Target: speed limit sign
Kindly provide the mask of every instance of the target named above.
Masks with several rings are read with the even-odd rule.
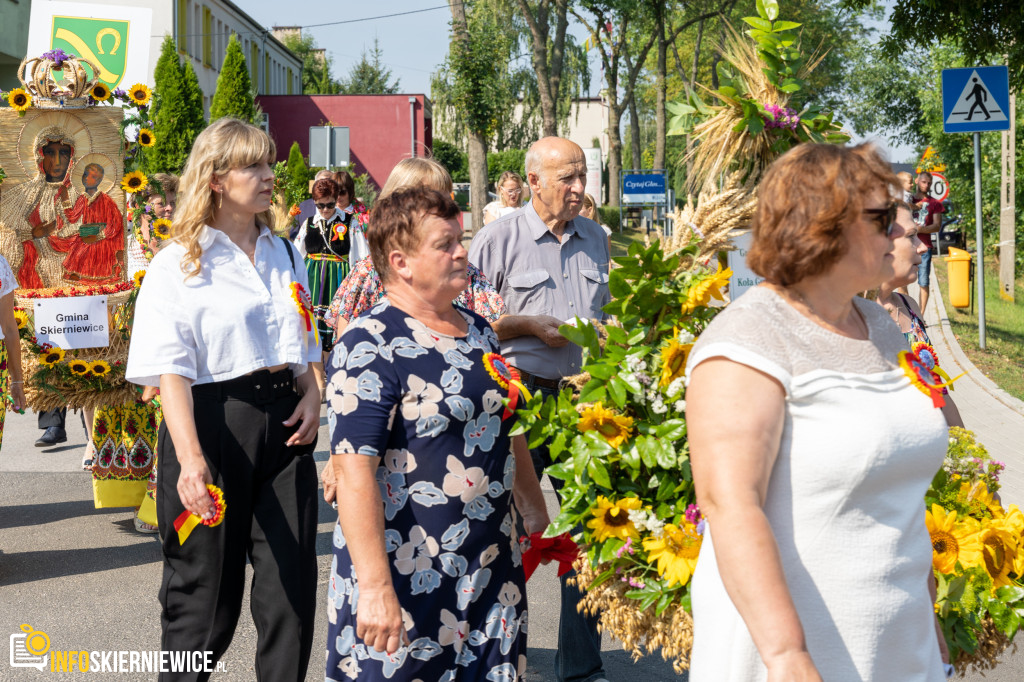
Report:
[[[944,175],[936,172],[931,172],[932,182],[929,194],[930,197],[940,202],[945,200],[949,194],[949,185]]]

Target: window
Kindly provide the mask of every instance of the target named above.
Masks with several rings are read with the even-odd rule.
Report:
[[[270,81],[271,59],[270,54],[266,52],[264,61],[263,84],[263,94],[270,94]]]
[[[257,42],[251,43],[249,64],[250,70],[250,78],[254,87],[258,88],[259,48]]]
[[[192,57],[198,59],[200,54],[201,38],[201,19],[200,6],[193,2],[193,21],[190,27],[190,41],[189,39],[190,48],[189,52]]]
[[[291,95],[293,94],[293,86],[294,82],[293,71],[291,67],[288,67],[287,71],[287,75],[286,94]]]
[[[212,15],[211,10],[207,7],[203,7],[202,34],[202,60],[204,65],[208,67],[212,65],[212,38],[213,28]]]
[[[184,53],[188,51],[188,0],[177,0],[177,26],[176,47],[179,52]]]

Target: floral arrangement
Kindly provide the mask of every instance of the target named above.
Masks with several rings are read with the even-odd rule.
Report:
[[[970,431],[954,427],[950,432],[947,456],[925,497],[926,521],[933,548],[933,567],[937,584],[936,610],[954,665],[961,674],[972,668],[983,670],[995,667],[997,658],[1011,643],[1024,618],[1024,513],[1014,504],[1005,509],[998,497],[999,478],[1005,464],[992,459]]]
[[[16,295],[19,299],[54,298],[78,296],[111,295],[131,291],[133,287],[132,282],[125,282],[111,284],[65,287],[46,289],[19,289]]]
[[[547,441],[555,464],[546,470],[548,475],[564,481],[560,513],[544,534],[548,538],[572,531],[582,554],[576,564],[587,610],[600,615],[600,622],[638,656],[658,648],[680,670],[687,668],[693,626],[689,614],[689,583],[701,545],[703,524],[695,499],[687,453],[684,376],[686,360],[696,338],[720,309],[710,303],[723,301],[730,270],[704,268],[701,241],[688,235],[682,243],[661,242],[646,246],[632,244],[626,257],[616,259],[608,284],[615,298],[605,309],[615,320],[605,326],[595,321],[561,326],[560,333],[584,349],[583,373],[556,397],[532,396],[518,412],[521,419],[512,433],[527,432],[531,447]],[[711,224],[703,224],[705,235],[717,234]]]
[[[82,389],[105,390],[119,383],[124,384],[124,364],[120,360],[109,364],[106,360],[85,358],[76,350],[66,350],[47,343],[41,343],[35,335],[31,316],[25,308],[15,307],[14,312],[23,346],[30,356],[35,358],[39,368],[26,380],[28,384],[44,390],[59,391],[61,386],[70,384]]]

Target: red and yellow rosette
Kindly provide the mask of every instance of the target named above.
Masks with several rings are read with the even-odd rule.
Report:
[[[340,240],[344,238],[348,230],[348,226],[342,221],[338,221],[333,225],[332,230],[332,240]]]
[[[204,520],[199,516],[187,510],[178,516],[173,525],[179,537],[179,542],[182,546],[194,528],[200,524],[211,527],[218,525],[223,521],[226,510],[226,504],[223,493],[217,486],[208,483],[207,488],[214,506],[214,516],[208,520]]]
[[[290,285],[292,299],[300,315],[303,319],[305,323],[305,328],[307,332],[312,331],[316,332],[318,340],[318,332],[314,319],[313,308],[310,296],[306,289],[301,283],[293,281]]]
[[[899,365],[913,385],[931,398],[934,407],[941,408],[946,404],[943,395],[943,389],[952,385],[955,380],[964,374],[959,375],[956,379],[949,380],[945,373],[941,376],[935,371],[934,358],[934,350],[932,349],[930,355],[925,351],[924,357],[913,351],[901,351],[898,356]],[[942,380],[944,375],[946,380]]]
[[[936,374],[940,376],[947,384],[950,390],[953,390],[952,383],[947,373],[944,372],[939,365],[938,357],[933,347],[928,343],[921,341],[916,341],[911,346],[912,352],[927,366]]]
[[[485,367],[494,380],[504,389],[509,391],[509,402],[503,413],[502,420],[507,419],[513,415],[519,400],[520,393],[529,401],[530,395],[526,387],[522,384],[519,372],[513,367],[500,355],[496,353],[486,353],[483,358]]]

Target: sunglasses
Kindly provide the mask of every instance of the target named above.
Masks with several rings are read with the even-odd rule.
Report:
[[[880,232],[884,234],[889,238],[892,234],[894,225],[897,214],[897,206],[895,202],[890,202],[888,206],[884,208],[869,208],[863,209],[863,212],[869,216],[871,221],[875,223]]]
[[[319,209],[325,210],[334,209],[336,206],[336,202],[330,202],[326,203],[315,203],[315,206]]]

